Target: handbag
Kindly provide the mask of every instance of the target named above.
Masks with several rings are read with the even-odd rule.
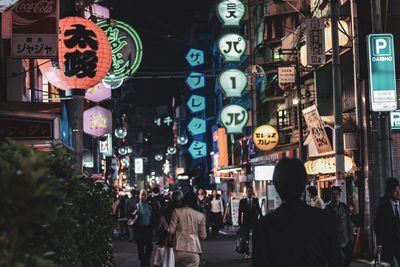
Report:
[[[163,259],[161,267],[175,267],[175,258],[174,251],[172,247],[166,247],[164,250]]]
[[[133,226],[136,222],[138,218],[137,214],[136,216],[135,216],[132,218],[128,219],[127,223],[129,227],[130,226]]]
[[[163,247],[158,247],[155,253],[154,262],[153,261],[154,266],[162,266],[164,253],[165,253],[165,248]]]

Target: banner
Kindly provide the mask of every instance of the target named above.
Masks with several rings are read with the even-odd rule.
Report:
[[[17,58],[57,58],[58,54],[58,0],[20,0],[14,7],[12,13],[12,57]]]
[[[333,150],[331,144],[327,135],[324,128],[323,124],[316,106],[314,105],[312,106],[307,108],[303,110],[303,115],[308,127],[310,133],[315,143],[318,153],[323,153],[330,152]]]

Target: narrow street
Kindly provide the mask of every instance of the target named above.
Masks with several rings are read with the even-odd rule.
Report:
[[[235,267],[241,267],[250,266],[250,260],[244,259],[244,255],[241,255],[235,252],[235,235],[229,232],[221,231],[220,235],[216,237],[210,237],[206,240],[202,242],[203,253],[200,266],[205,267],[222,267],[226,266]],[[134,242],[130,243],[125,240],[117,240],[113,243],[115,267],[136,267],[140,266],[140,262],[138,260],[136,244]],[[370,265],[355,262],[350,265],[350,267],[366,267]],[[152,259],[153,259],[156,246],[154,244],[153,254]]]

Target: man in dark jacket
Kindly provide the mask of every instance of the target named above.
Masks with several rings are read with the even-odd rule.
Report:
[[[300,199],[304,191],[307,179],[307,175],[303,163],[296,159],[290,159],[286,158],[279,161],[275,169],[273,176],[273,182],[279,195],[283,201],[283,204],[273,212],[267,215],[257,223],[254,231],[253,242],[253,250],[252,267],[286,267],[290,266],[307,267],[340,267],[340,249],[338,240],[337,227],[334,217],[321,209],[310,207]]]
[[[377,245],[382,247],[383,257],[383,261],[387,262],[392,263],[394,257],[400,264],[400,210],[399,206],[400,198],[400,189],[399,185],[394,183],[386,185],[386,192],[388,197],[388,201],[386,201],[377,209],[376,222],[375,228],[377,239]]]

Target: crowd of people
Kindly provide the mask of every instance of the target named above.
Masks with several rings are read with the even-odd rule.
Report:
[[[253,188],[247,187],[245,197],[239,201],[239,228],[237,233],[246,245],[250,243],[250,233],[252,233],[252,252],[247,245],[244,250],[245,257],[250,259],[253,267],[307,266],[312,267],[328,266],[333,267],[348,267],[353,259],[355,221],[351,214],[352,209],[341,201],[341,188],[336,186],[330,187],[330,201],[326,203],[318,196],[317,190],[313,185],[306,188],[311,201],[309,206],[303,200],[304,193],[308,180],[303,163],[296,159],[282,159],[277,163],[273,176],[273,183],[282,201],[278,208],[262,217],[259,201],[254,195]],[[176,191],[161,195],[158,188],[153,188],[151,196],[144,190],[132,190],[130,199],[121,195],[113,204],[114,217],[121,236],[131,241],[135,238],[141,266],[150,266],[150,258],[152,254],[154,239],[158,246],[174,247],[176,267],[199,267],[202,250],[200,240],[210,235],[217,235],[223,224],[223,216],[226,208],[221,196],[214,189],[209,196],[204,189],[199,189],[197,193]],[[386,193],[379,203],[374,226],[377,238],[377,245],[382,248],[382,259],[387,262],[400,262],[400,217],[399,213],[400,189],[398,179],[388,178],[386,185]],[[128,226],[128,220],[136,218],[134,225]]]

